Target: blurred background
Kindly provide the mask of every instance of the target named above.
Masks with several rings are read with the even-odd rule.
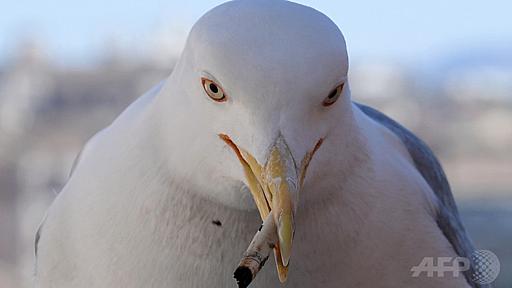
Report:
[[[83,1],[45,0],[37,1],[2,1],[0,12],[0,288],[30,288],[33,269],[33,241],[35,232],[45,212],[66,179],[75,156],[88,138],[101,128],[109,124],[130,102],[171,73],[191,26],[202,14],[223,1],[163,1],[95,0]],[[350,77],[354,100],[377,107],[401,122],[424,139],[435,151],[444,165],[466,226],[478,249],[492,250],[501,259],[501,273],[496,282],[496,287],[512,287],[512,38],[511,1],[442,0],[420,1],[339,1],[317,0],[297,2],[316,8],[331,17],[345,34],[351,62]]]

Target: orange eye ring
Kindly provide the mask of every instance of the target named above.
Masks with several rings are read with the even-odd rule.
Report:
[[[220,85],[209,79],[204,77],[200,79],[204,90],[209,97],[213,100],[217,102],[223,102],[227,100],[226,94],[225,94],[223,89]]]
[[[330,92],[328,96],[323,100],[322,105],[326,107],[329,106],[330,106],[336,102],[343,91],[344,83],[342,83]]]

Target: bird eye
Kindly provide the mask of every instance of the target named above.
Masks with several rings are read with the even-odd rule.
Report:
[[[226,96],[221,86],[210,80],[206,78],[202,78],[202,84],[205,91],[210,98],[215,101],[220,102],[226,101]]]
[[[344,85],[344,83],[342,83],[330,92],[328,96],[323,100],[323,106],[329,106],[335,103],[339,97],[343,89]]]

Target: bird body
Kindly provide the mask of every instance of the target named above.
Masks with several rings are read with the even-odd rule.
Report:
[[[214,40],[206,41],[205,33],[191,32],[189,47],[170,76],[131,105],[108,127],[101,131],[86,144],[68,181],[50,208],[38,234],[36,246],[36,287],[234,287],[233,271],[261,221],[236,156],[217,134],[228,133],[237,142],[253,151],[258,161],[265,162],[265,152],[278,133],[288,140],[293,157],[300,157],[321,137],[323,143],[311,161],[297,205],[293,210],[295,233],[286,287],[470,287],[464,277],[412,277],[411,267],[419,264],[424,257],[457,256],[456,250],[438,224],[440,198],[417,168],[408,148],[397,134],[371,117],[351,100],[348,82],[343,86],[341,96],[330,112],[319,104],[309,112],[298,104],[282,105],[281,98],[268,98],[285,92],[277,83],[268,84],[263,92],[241,104],[228,98],[227,103],[215,103],[203,95],[195,97],[201,86],[190,61],[196,61],[205,48],[194,41],[211,44]],[[282,14],[284,10],[298,19],[307,16],[337,33],[319,13],[309,8],[283,1],[235,1],[214,10],[213,15],[233,8],[238,12],[248,9],[259,15]],[[280,287],[273,260],[252,283],[250,287]],[[237,90],[257,87],[251,82],[237,87],[230,79],[234,74],[227,70],[234,62],[221,67],[224,87],[231,85],[226,94],[234,99]],[[255,61],[254,67],[247,65],[246,74],[255,75],[254,82],[260,83],[265,76],[260,73],[266,66]],[[336,71],[345,79],[344,58],[339,58],[341,65],[324,68]],[[330,122],[316,129],[307,121],[326,121]],[[207,17],[208,29],[221,25]],[[235,114],[227,110],[235,107],[241,110]],[[312,76],[304,82],[321,81]],[[293,77],[280,80],[291,84]],[[204,69],[207,76],[216,72]]]
[[[234,283],[232,277],[233,268],[260,223],[256,210],[242,210],[231,208],[201,196],[185,185],[176,185],[173,178],[168,178],[156,147],[148,147],[147,137],[151,137],[152,130],[143,119],[149,114],[155,95],[148,95],[146,101],[138,102],[142,107],[131,107],[111,126],[94,137],[82,153],[83,160],[73,173],[80,175],[87,168],[87,177],[72,177],[49,211],[39,245],[47,247],[39,252],[38,277],[42,287],[229,287]],[[302,208],[302,216],[296,220],[302,229],[297,231],[295,257],[302,260],[294,261],[288,282],[293,287],[339,287],[340,283],[349,287],[394,287],[398,283],[411,287],[431,287],[436,280],[439,287],[465,287],[463,278],[459,278],[460,286],[453,285],[453,279],[441,278],[416,279],[411,277],[410,268],[420,263],[422,258],[431,255],[455,256],[454,251],[435,223],[435,198],[427,183],[414,168],[412,161],[398,138],[363,114],[356,106],[353,106],[355,123],[365,134],[358,138],[367,140],[356,147],[360,156],[352,160],[352,171],[332,171],[347,180],[322,187],[322,198]],[[273,272],[260,275],[253,285],[257,287],[279,287],[278,281]],[[154,158],[142,157],[137,154],[149,150],[154,152]],[[118,170],[112,171],[107,163],[119,163]],[[215,219],[222,223],[220,227],[212,224]],[[55,278],[54,274],[67,276]]]

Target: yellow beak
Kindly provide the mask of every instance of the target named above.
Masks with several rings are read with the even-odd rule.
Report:
[[[281,135],[276,141],[270,151],[269,157],[264,167],[262,175],[261,183],[264,188],[266,199],[270,198],[270,205],[277,228],[279,243],[280,259],[282,264],[287,267],[289,263],[293,238],[295,229],[294,224],[294,215],[297,203],[299,191],[297,169],[291,153],[283,137]]]
[[[279,241],[278,245],[274,249],[275,258],[279,278],[281,282],[285,282],[287,278],[288,268],[295,229],[295,225],[294,218],[297,206],[299,193],[302,188],[303,181],[309,163],[314,153],[322,143],[322,138],[318,141],[313,150],[307,153],[301,163],[300,167],[298,167],[284,138],[280,135],[271,147],[265,164],[261,166],[251,154],[239,147],[226,135],[219,134],[220,138],[226,142],[235,152],[243,167],[246,180],[262,219],[263,221],[272,210],[277,229],[277,233]]]

